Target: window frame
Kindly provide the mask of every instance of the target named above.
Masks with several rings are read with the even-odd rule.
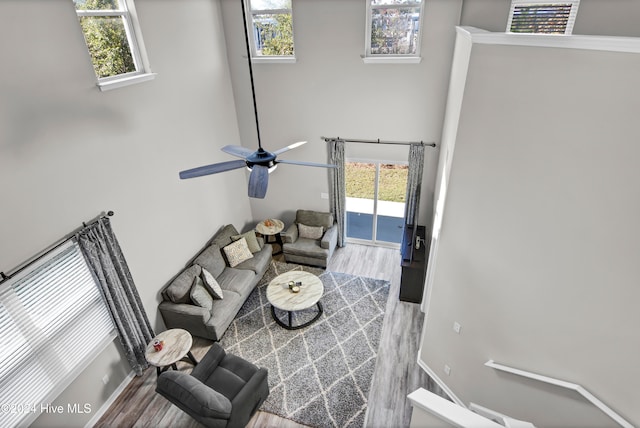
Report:
[[[102,293],[76,241],[70,239],[37,260],[20,272],[5,279],[0,284],[0,325],[7,341],[17,346],[6,349],[2,359],[2,396],[7,400],[5,418],[11,418],[11,422],[21,426],[30,424],[42,413],[47,411],[47,403],[52,403],[117,336],[116,328]],[[47,307],[56,304],[47,293],[49,286],[63,283],[68,290],[74,287],[74,300],[68,304],[76,311],[61,311],[53,318],[47,319]],[[29,389],[25,383],[21,389],[13,388],[9,397],[4,390],[10,385],[21,382],[20,373],[24,376],[28,373],[42,372],[46,376],[29,378]],[[73,337],[78,334],[93,337],[92,345],[79,348]],[[73,355],[73,365],[67,364],[66,355]],[[86,323],[86,317],[91,317],[92,324]],[[48,321],[43,325],[38,325],[40,321]],[[64,404],[64,412],[70,409]]]
[[[79,25],[82,17],[116,17],[122,19],[130,51],[135,65],[136,71],[105,77],[99,77],[96,73],[97,85],[101,91],[113,89],[145,81],[152,80],[156,74],[152,73],[144,44],[137,14],[133,0],[118,0],[119,9],[97,9],[87,10],[75,8],[75,1],[74,4]],[[82,26],[80,25],[81,30],[85,44],[88,47]],[[93,59],[90,54],[91,65],[93,69]]]
[[[291,0],[291,9],[252,9],[251,0],[242,0],[245,2],[246,20],[248,29],[251,53],[251,61],[254,63],[296,63],[295,31],[293,23],[293,0]],[[254,28],[254,15],[262,15],[265,14],[291,14],[292,26],[293,55],[258,55],[257,48],[257,43]]]
[[[572,33],[578,11],[580,0],[512,0],[510,6],[507,24],[505,32],[508,34],[517,34],[552,36],[570,36]],[[526,6],[543,6],[541,5],[558,6],[571,5],[571,9],[564,33],[526,32],[512,32],[511,29],[515,11],[517,7]]]
[[[367,0],[366,14],[365,39],[365,53],[362,57],[364,63],[421,63],[421,49],[423,34],[424,13],[426,0],[415,0],[405,4],[372,5],[372,0]],[[416,49],[414,54],[371,54],[371,35],[373,18],[372,13],[372,9],[410,9],[410,8],[420,7],[418,26],[418,30],[416,44]]]

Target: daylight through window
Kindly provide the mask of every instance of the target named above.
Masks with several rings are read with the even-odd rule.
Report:
[[[250,6],[249,11],[250,32],[252,40],[252,57],[294,57],[294,51],[293,26],[291,0],[248,0]]]
[[[74,241],[70,241],[30,266],[24,271],[0,284],[0,396],[8,411],[3,412],[2,426],[26,426],[42,412],[47,403],[51,403],[57,396],[116,335],[114,324],[105,302],[78,246]]]
[[[513,0],[512,3],[507,28],[507,32],[514,33],[547,34],[571,35],[578,8],[579,0],[568,0],[557,2],[546,0]]]
[[[368,7],[368,19],[367,56],[379,55],[396,56],[419,56],[420,31],[424,2],[420,0],[369,0]]]
[[[131,13],[132,5],[131,0],[73,0],[95,72],[100,83],[148,72],[143,64],[138,37],[136,37],[136,24],[135,16]]]

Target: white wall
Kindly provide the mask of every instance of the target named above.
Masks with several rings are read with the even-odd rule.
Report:
[[[274,150],[300,140],[309,140],[308,144],[282,156],[288,159],[322,162],[327,161],[327,146],[320,136],[365,139],[439,142],[454,38],[454,27],[459,22],[461,0],[433,0],[426,3],[421,63],[408,65],[388,64],[364,64],[360,56],[364,54],[366,2],[358,0],[296,0],[293,4],[294,33],[297,62],[293,64],[253,64],[263,147]],[[327,170],[281,165],[270,177],[271,183],[265,200],[251,200],[254,218],[280,217],[291,222],[296,208],[328,210],[328,201],[320,198],[320,193],[329,191]],[[243,144],[248,147],[257,147],[240,5],[238,0],[221,0],[229,58]],[[438,149],[426,148],[422,205],[420,211],[421,223],[429,224]],[[347,155],[362,157],[373,156],[388,160],[407,160],[407,147],[384,146],[375,148],[354,145],[347,148]]]
[[[640,347],[636,330],[640,317],[635,304],[638,300],[640,230],[635,226],[640,213],[637,160],[640,154],[635,116],[640,107],[640,87],[636,84],[640,57],[636,54],[509,46],[475,45],[472,50],[459,122],[438,253],[424,330],[421,358],[465,404],[472,401],[539,426],[569,426],[596,427],[617,425],[579,396],[551,386],[495,371],[482,365],[489,359],[514,367],[580,384],[637,426],[640,422],[638,382]],[[459,336],[452,328],[455,321],[463,325]],[[445,364],[451,366],[451,375],[444,374]]]
[[[209,0],[136,0],[136,4],[153,72],[159,73],[154,81],[106,92],[99,91],[71,0],[3,0],[0,4],[0,57],[0,193],[2,200],[0,214],[0,271],[10,271],[13,267],[105,210],[116,211],[112,222],[153,326],[163,329],[157,309],[160,288],[169,281],[221,225],[231,222],[241,228],[252,219],[246,196],[246,174],[241,171],[186,181],[179,180],[177,171],[221,160],[220,146],[240,143],[218,2]],[[60,398],[58,403],[77,402],[90,404],[95,412],[130,370],[115,344],[109,346]],[[55,417],[46,414],[36,421],[37,426],[82,426],[93,414]],[[108,373],[112,380],[105,386],[100,379]]]

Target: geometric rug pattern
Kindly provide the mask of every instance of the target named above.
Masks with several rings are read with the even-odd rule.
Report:
[[[389,290],[389,281],[332,272],[316,268],[274,261],[260,283],[249,297],[220,341],[223,348],[228,352],[242,357],[261,367],[267,368],[270,394],[260,409],[312,427],[362,427],[365,419],[368,394],[370,389]],[[290,270],[303,270],[317,275],[323,283],[324,293],[320,301],[325,311],[316,322],[307,327],[297,330],[285,330],[273,320],[266,294],[266,286],[275,276]],[[294,313],[293,324],[297,325],[317,315],[317,307],[307,310]]]

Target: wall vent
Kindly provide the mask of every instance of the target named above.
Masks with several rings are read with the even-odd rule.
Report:
[[[579,4],[579,0],[554,1],[546,0],[512,0],[506,32],[511,33],[540,34],[571,35],[575,21]]]

